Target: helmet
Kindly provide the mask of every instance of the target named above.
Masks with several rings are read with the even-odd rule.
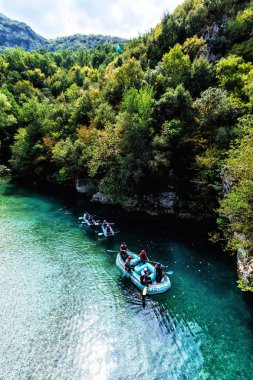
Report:
[[[130,256],[128,256],[128,260],[132,260],[132,257]]]
[[[161,266],[161,263],[159,262],[158,261],[156,265],[158,266]]]
[[[141,250],[141,254],[142,253],[146,254],[146,251],[145,250]]]
[[[107,223],[107,221],[105,220],[103,220],[103,223]]]
[[[146,268],[144,268],[144,272],[147,272],[149,270]]]

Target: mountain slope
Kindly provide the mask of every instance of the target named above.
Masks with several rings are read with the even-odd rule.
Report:
[[[20,47],[28,51],[36,49],[43,48],[47,41],[47,40],[36,33],[27,25],[24,23],[12,20],[0,13],[0,47]]]
[[[117,37],[106,36],[98,35],[86,35],[76,34],[72,36],[62,37],[48,40],[34,32],[27,24],[18,21],[12,20],[0,13],[0,49],[3,50],[8,47],[20,47],[27,51],[30,51],[38,49],[42,49],[50,51],[66,50],[92,49],[101,44],[115,44],[125,42],[127,40]]]

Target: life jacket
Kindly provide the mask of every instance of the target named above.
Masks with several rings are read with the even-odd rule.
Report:
[[[162,275],[163,273],[163,267],[161,266],[155,266],[155,270],[157,275]]]
[[[141,252],[139,255],[140,259],[147,259],[147,257],[146,252]]]
[[[127,270],[131,269],[131,265],[130,261],[127,260],[125,263],[125,269]]]

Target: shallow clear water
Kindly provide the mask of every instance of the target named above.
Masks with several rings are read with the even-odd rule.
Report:
[[[162,380],[200,379],[217,380],[252,379],[253,364],[251,359],[253,352],[252,323],[252,301],[236,288],[236,275],[231,261],[210,247],[193,224],[188,230],[167,220],[161,221],[127,215],[112,209],[87,203],[74,195],[67,196],[17,187],[1,180],[0,190],[0,380],[24,379],[119,380],[151,379]],[[147,249],[150,260],[159,259],[175,273],[171,276],[172,286],[170,292],[155,298],[146,298],[145,306],[138,290],[124,278],[115,266],[115,254],[107,251],[116,249],[123,239],[134,250]],[[116,222],[121,231],[113,242],[104,241],[93,231],[88,230],[78,223],[78,218],[85,209],[95,213],[101,218],[106,217]]]

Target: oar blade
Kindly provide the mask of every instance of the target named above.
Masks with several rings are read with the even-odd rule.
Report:
[[[145,296],[147,295],[147,287],[145,286],[143,290],[142,295]]]

